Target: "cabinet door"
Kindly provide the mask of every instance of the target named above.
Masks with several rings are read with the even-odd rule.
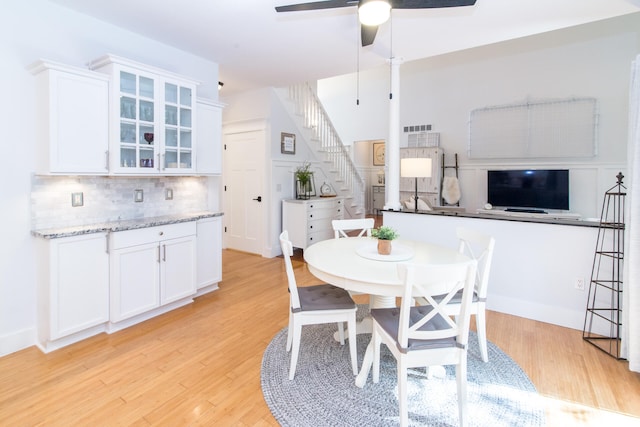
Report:
[[[378,211],[383,209],[384,208],[385,198],[385,187],[379,186],[373,186],[373,209]]]
[[[198,289],[218,282],[222,280],[222,221],[221,217],[216,217],[199,220],[197,222],[197,277],[196,281]]]
[[[113,250],[111,261],[111,302],[110,317],[112,322],[120,321],[160,306],[160,279],[159,275],[160,245],[156,242]]]
[[[99,74],[93,75],[83,69],[75,73],[73,68],[50,69],[48,64],[39,64],[37,79],[39,100],[38,101],[40,128],[43,132],[40,143],[45,144],[38,152],[38,170],[42,173],[51,173],[76,174],[81,173],[104,174],[108,173],[108,147],[109,139],[108,101],[109,85],[108,80]]]
[[[161,305],[169,303],[194,294],[196,290],[196,236],[188,236],[188,237],[166,240],[160,242],[161,261],[160,300]]]
[[[163,151],[161,157],[161,171],[168,173],[192,172],[194,168],[194,135],[194,128],[196,121],[194,108],[195,104],[195,85],[168,81],[164,81],[163,86],[164,103],[163,138]]]
[[[417,148],[400,148],[400,159],[407,158],[430,158],[432,162],[431,178],[417,178],[417,189],[418,193],[439,193],[441,177],[441,162],[442,150],[437,147],[421,147]],[[412,178],[400,177],[399,190],[402,192],[415,192],[416,186],[416,179]]]
[[[101,233],[82,236],[51,240],[50,263],[49,316],[49,339],[54,340],[108,321],[109,317],[109,256],[107,252],[106,234]]]
[[[116,158],[116,171],[130,173],[147,173],[157,171],[159,167],[156,146],[160,143],[157,133],[159,128],[156,124],[158,120],[157,79],[154,75],[139,73],[133,70],[125,69],[118,69],[115,74],[116,75],[114,91],[116,95],[117,103],[113,108],[118,109],[114,115],[117,119],[116,138],[118,144],[114,147]]]
[[[197,116],[196,169],[198,174],[222,174],[222,157],[221,132],[222,110],[221,106],[210,103],[198,102],[196,107],[197,109]]]
[[[418,178],[418,192],[439,193],[441,170],[441,149],[434,147],[416,148],[416,156],[422,158],[430,158],[432,162],[431,178]]]

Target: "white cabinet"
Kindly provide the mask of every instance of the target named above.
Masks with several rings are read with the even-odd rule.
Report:
[[[91,69],[110,74],[112,81],[110,93],[111,166],[114,173],[131,174],[178,174],[193,173],[195,169],[195,128],[196,124],[195,105],[196,81],[162,70],[111,55],[107,55],[90,63]]]
[[[110,316],[111,322],[118,322],[146,312],[160,306],[192,296],[196,290],[196,222],[183,223],[111,233],[111,259]]]
[[[381,185],[372,185],[372,208],[375,214],[377,214],[384,209],[385,201],[385,186]]]
[[[339,197],[332,198],[315,198],[307,200],[283,200],[283,230],[287,230],[289,234],[289,238],[293,246],[304,249],[308,246],[316,242],[335,237],[331,222],[335,219],[344,219],[343,199]]]
[[[107,233],[90,234],[56,239],[36,239],[38,258],[38,332],[39,344],[45,352],[102,331],[102,329],[90,331],[94,327],[101,325],[109,320],[109,256],[107,250]],[[63,345],[55,341],[70,337]],[[70,336],[84,332],[85,334],[74,339]]]
[[[442,149],[438,147],[418,147],[416,148],[400,148],[400,159],[407,158],[428,158],[432,159],[432,169],[430,178],[418,178],[417,183],[419,197],[423,199],[427,199],[432,206],[439,206],[440,187],[442,174]],[[401,202],[407,199],[415,194],[416,182],[415,178],[410,178],[400,177],[399,189]]]
[[[197,220],[197,227],[197,288],[201,289],[211,285],[215,285],[222,280],[222,217],[214,217]]]
[[[222,174],[222,105],[212,101],[198,100],[196,108],[197,122],[196,169],[198,174]]]
[[[108,76],[82,69],[54,63],[49,61],[39,61],[29,68],[36,77],[36,92],[38,97],[36,117],[38,133],[37,166],[38,173],[47,174],[108,174],[109,117],[108,113],[109,97],[109,81]]]

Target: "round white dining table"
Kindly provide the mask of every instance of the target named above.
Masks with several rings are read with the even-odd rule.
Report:
[[[377,255],[377,239],[369,237],[350,237],[346,238],[324,240],[309,246],[304,252],[304,258],[311,273],[316,277],[333,285],[350,291],[369,294],[373,296],[372,302],[373,308],[395,307],[395,297],[402,296],[402,282],[398,276],[397,265],[404,262],[436,265],[466,262],[470,259],[454,249],[424,242],[397,239],[393,241],[391,255]]]

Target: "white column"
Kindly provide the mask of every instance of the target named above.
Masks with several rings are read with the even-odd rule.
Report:
[[[389,136],[386,142],[385,152],[386,164],[386,202],[384,208],[386,210],[401,210],[401,206],[399,198],[400,165],[399,156],[400,126],[399,120],[400,110],[400,66],[403,62],[403,58],[390,58],[391,88],[391,97],[389,104]]]

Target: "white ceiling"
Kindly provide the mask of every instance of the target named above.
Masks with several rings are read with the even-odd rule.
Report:
[[[285,0],[50,0],[56,3],[208,59],[219,64],[221,81],[225,83],[223,96],[245,90],[269,86],[282,87],[294,82],[310,81],[355,72],[359,61],[361,70],[383,65],[391,55],[408,61],[623,15],[640,11],[640,0],[477,0],[476,6],[459,8],[408,10],[393,10],[391,21],[380,26],[374,45],[364,48],[359,47],[356,7],[300,12],[276,13],[273,7],[306,1]]]

